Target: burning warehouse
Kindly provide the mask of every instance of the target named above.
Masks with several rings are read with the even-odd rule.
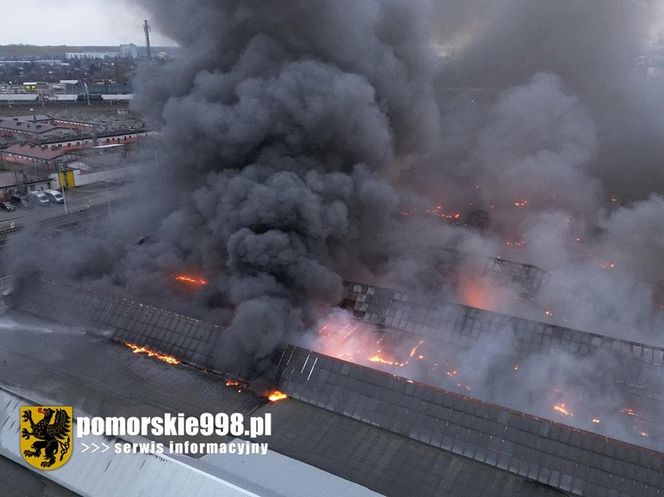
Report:
[[[13,292],[9,301],[19,311],[92,330],[114,330],[100,334],[165,365],[167,378],[177,387],[194,371],[199,381],[218,385],[204,396],[247,413],[269,412],[281,434],[269,439],[273,450],[386,495],[429,495],[441,488],[455,496],[477,491],[501,495],[607,495],[620,481],[620,495],[657,495],[662,463],[660,405],[656,382],[664,350],[593,334],[549,326],[453,304],[447,306],[424,303],[404,293],[348,282],[342,307],[354,312],[355,318],[340,308],[341,315],[324,322],[313,346],[322,352],[285,344],[272,353],[270,375],[249,382],[213,369],[216,359],[209,353],[225,331],[208,323],[122,299],[118,299],[43,279],[36,287]],[[451,369],[450,360],[469,368],[473,343],[484,344],[492,333],[513,333],[514,337],[503,357],[490,357],[484,348],[485,360],[496,361],[491,371],[521,391],[529,388],[520,376],[532,356],[543,362],[543,351],[619,361],[621,370],[593,371],[597,375],[581,379],[596,389],[614,387],[625,407],[599,412],[606,406],[571,391],[569,399],[586,400],[589,405],[555,403],[549,392],[528,392],[541,395],[527,405],[527,413],[510,406],[518,397],[494,398],[495,392],[456,387],[463,371]],[[123,376],[111,360],[127,363],[128,354],[109,344],[100,349],[103,366]],[[82,337],[62,335],[47,347],[66,347]],[[399,359],[387,360],[405,341],[415,345]],[[95,387],[95,396],[106,395],[114,383],[107,377],[102,387]],[[67,375],[56,381],[59,389],[77,390]],[[475,477],[472,482],[453,477],[459,467]],[[435,323],[427,321],[427,311],[451,316]],[[615,435],[616,426],[622,426],[620,440],[606,436],[605,428]],[[100,347],[98,338],[75,347]],[[379,330],[366,330],[368,322],[384,324]],[[376,460],[371,455],[371,451],[388,452]],[[548,412],[534,412],[551,401]],[[27,341],[33,332],[26,326]],[[411,317],[394,321],[401,314]],[[578,368],[569,374],[579,377]],[[517,321],[506,327],[505,320]]]
[[[659,82],[641,64],[657,64],[659,6],[637,0],[615,3],[597,0],[558,5],[542,0],[508,0],[490,5],[473,0],[323,0],[317,1],[139,0],[154,28],[180,45],[177,59],[144,61],[136,71],[132,109],[159,131],[158,181],[139,175],[121,199],[105,188],[99,204],[55,219],[43,214],[3,235],[4,301],[0,348],[0,473],[19,475],[9,495],[23,495],[28,485],[49,485],[63,495],[468,496],[655,496],[664,494],[663,368],[664,186],[661,171],[663,116]]]

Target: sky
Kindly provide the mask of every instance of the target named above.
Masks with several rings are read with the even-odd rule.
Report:
[[[145,45],[142,24],[147,15],[143,10],[120,1],[82,0],[32,0],[25,2],[18,2],[14,0],[0,0],[0,45],[15,44],[56,45],[107,45],[114,46],[123,43],[134,43],[141,46]],[[152,44],[156,46],[175,45],[153,29],[152,36]]]

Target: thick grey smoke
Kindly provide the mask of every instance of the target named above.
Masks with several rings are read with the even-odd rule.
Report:
[[[477,305],[544,318],[546,314],[571,326],[658,342],[657,311],[660,301],[664,177],[659,160],[664,156],[664,102],[646,72],[644,59],[661,10],[659,3],[635,0],[499,0],[291,0],[143,0],[156,27],[181,45],[181,55],[173,62],[147,64],[138,74],[135,107],[163,131],[162,161],[143,186],[140,210],[117,220],[111,239],[103,230],[66,241],[51,241],[39,254],[50,253],[49,268],[77,279],[221,322],[229,328],[219,358],[222,365],[251,365],[264,358],[289,330],[304,330],[339,300],[342,277],[428,291],[476,304],[464,296],[464,282],[440,276],[452,264],[442,247],[485,256],[502,256],[544,267],[551,275],[536,305],[515,304],[516,291]],[[210,286],[195,293],[179,291],[170,275],[183,272],[205,276]],[[453,224],[423,213],[436,205],[444,212],[459,211],[459,221]],[[489,219],[481,228],[464,228],[463,220],[473,212]],[[17,250],[24,265],[29,251]]]
[[[142,272],[168,273],[168,266],[190,267],[212,277],[216,302],[233,311],[221,356],[222,362],[255,360],[268,355],[288,330],[302,329],[317,316],[318,308],[340,300],[341,279],[337,269],[359,267],[387,257],[386,246],[398,217],[399,195],[385,179],[397,174],[403,164],[419,161],[439,138],[439,115],[433,94],[434,54],[429,47],[431,36],[427,23],[431,7],[427,2],[372,1],[296,2],[196,1],[146,2],[160,27],[182,45],[182,54],[173,65],[147,67],[140,77],[136,108],[161,122],[167,160],[165,172],[180,186],[182,205],[164,219],[153,241],[127,255],[125,265]]]
[[[642,0],[573,0],[561,2],[549,2],[545,0],[503,0],[492,2],[481,0],[460,1],[449,0],[437,2],[442,26],[438,35],[447,51],[456,55],[448,68],[439,74],[439,89],[454,87],[482,89],[491,92],[499,92],[524,83],[538,73],[551,73],[559,77],[565,90],[579,99],[593,119],[598,130],[599,152],[590,166],[591,173],[600,176],[609,193],[622,192],[624,200],[647,196],[654,189],[661,191],[664,187],[664,177],[660,174],[661,136],[664,131],[663,102],[658,80],[647,78],[647,69],[654,56],[650,47],[661,33],[664,15],[664,6],[660,1]],[[457,27],[451,31],[445,28],[453,21]],[[473,134],[477,127],[465,130]]]

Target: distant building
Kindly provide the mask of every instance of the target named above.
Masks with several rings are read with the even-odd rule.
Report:
[[[120,56],[124,58],[137,58],[138,56],[138,47],[134,44],[124,44],[120,45]]]
[[[45,145],[14,145],[0,151],[0,157],[7,162],[24,165],[36,165],[50,167],[54,167],[56,162],[60,162],[74,158],[69,150],[63,147],[59,147],[52,145]]]
[[[36,93],[42,90],[48,90],[48,83],[44,82],[25,82],[21,85],[25,93]]]
[[[0,117],[0,136],[29,135],[39,135],[53,130],[58,128],[52,117],[42,114],[35,114],[35,115],[8,117]]]
[[[39,95],[35,94],[22,94],[6,93],[2,93],[0,96],[0,106],[26,105],[35,104],[39,98]]]
[[[0,201],[6,201],[15,195],[24,195],[30,191],[40,191],[50,189],[52,184],[52,179],[48,176],[44,174],[35,175],[30,173],[26,174],[22,172],[0,172]]]
[[[11,136],[22,137],[33,136],[38,137],[55,130],[60,130],[64,129],[75,130],[80,133],[91,133],[96,131],[98,126],[92,123],[63,119],[55,118],[47,114],[35,114],[11,117],[0,117],[0,136]]]
[[[68,93],[76,93],[80,90],[81,86],[79,80],[60,80],[59,83],[60,85],[64,86],[65,91]]]
[[[94,59],[115,58],[120,57],[120,52],[100,51],[95,51],[93,52],[66,52],[65,56],[68,59]]]
[[[54,169],[58,163],[66,162],[78,159],[82,150],[93,149],[95,153],[105,153],[109,151],[116,151],[124,145],[127,145],[153,137],[157,134],[152,131],[119,131],[113,132],[101,133],[97,136],[75,137],[49,143],[33,144],[16,144],[4,149],[0,150],[0,160],[19,165],[34,165]]]

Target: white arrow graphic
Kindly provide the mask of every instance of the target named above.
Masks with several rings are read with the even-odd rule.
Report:
[[[94,449],[90,452],[94,453],[99,450],[100,447],[94,443],[91,444],[91,445],[93,448]]]
[[[89,446],[86,444],[82,442],[81,441],[81,445],[84,447],[82,451],[81,452],[81,453],[85,453],[88,449],[89,451]]]
[[[102,451],[102,453],[104,453],[110,449],[110,446],[109,446],[104,443],[102,443],[102,445],[104,448]]]

